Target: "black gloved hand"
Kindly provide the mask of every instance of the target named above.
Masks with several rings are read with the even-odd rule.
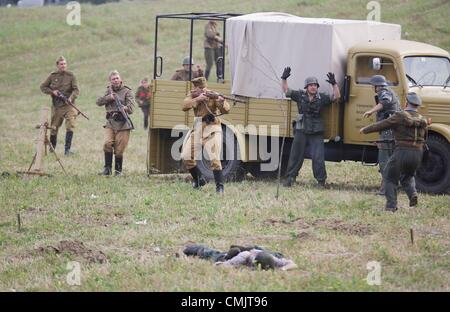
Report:
[[[336,86],[336,82],[334,73],[329,72],[327,75],[328,80],[325,80],[329,83],[334,86],[335,84]]]
[[[291,74],[290,75],[291,69],[290,67],[285,67],[283,73],[281,77],[282,80],[286,80]]]

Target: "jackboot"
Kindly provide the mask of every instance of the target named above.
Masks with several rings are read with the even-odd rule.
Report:
[[[222,170],[213,170],[214,177],[216,184],[216,193],[221,194],[225,193],[224,192],[223,175]]]
[[[71,146],[73,137],[73,133],[72,131],[68,131],[66,132],[65,145],[65,150],[64,155],[68,156],[73,154],[74,153],[70,151]]]
[[[104,152],[105,158],[105,165],[103,170],[104,171],[99,174],[101,175],[105,175],[105,176],[113,174],[112,173],[112,163],[113,153],[111,152]]]
[[[122,174],[122,170],[123,158],[122,156],[115,156],[115,171],[114,175],[116,176],[120,176]]]
[[[50,142],[54,150],[56,148],[57,140],[57,135],[50,135]]]
[[[193,179],[192,184],[192,185],[194,189],[198,189],[206,184],[206,180],[202,177],[201,172],[197,169],[199,168],[196,167],[189,169],[189,173],[190,172]]]

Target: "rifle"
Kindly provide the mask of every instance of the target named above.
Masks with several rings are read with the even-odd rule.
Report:
[[[58,91],[57,92],[57,97],[61,98],[65,103],[72,107],[80,114],[88,120],[89,120],[89,118],[75,106],[69,98],[65,96],[62,92]]]
[[[116,109],[120,112],[123,118],[127,124],[131,129],[132,130],[134,129],[134,125],[124,108],[125,107],[120,101],[116,94],[115,94],[111,92],[115,100]]]
[[[205,95],[211,99],[216,99],[220,96],[224,98],[225,99],[235,102],[242,103],[247,103],[247,101],[242,100],[235,97],[226,96],[220,93],[212,91],[207,91],[206,90]]]

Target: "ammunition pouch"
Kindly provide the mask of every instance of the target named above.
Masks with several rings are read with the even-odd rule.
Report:
[[[204,122],[209,125],[210,124],[215,122],[216,118],[213,114],[208,114],[202,117],[202,122]]]
[[[107,112],[106,115],[106,119],[113,119],[115,121],[120,121],[124,122],[125,120],[125,119],[120,112]]]

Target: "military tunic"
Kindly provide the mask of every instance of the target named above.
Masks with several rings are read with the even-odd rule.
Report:
[[[376,98],[378,99],[378,103],[383,106],[382,110],[378,111],[376,116],[376,120],[380,121],[388,118],[396,112],[400,110],[399,100],[394,92],[386,87],[381,87],[377,93]],[[380,132],[380,141],[377,145],[378,149],[378,155],[379,170],[382,176],[387,162],[389,158],[393,152],[393,142],[389,142],[393,140],[392,129],[386,129],[381,131]]]
[[[191,92],[189,96],[185,98],[182,108],[183,111],[194,110],[194,128],[185,144],[183,146],[181,156],[187,169],[195,168],[196,164],[196,160],[201,160],[202,158],[200,154],[202,145],[211,163],[212,170],[221,170],[222,168],[220,160],[220,156],[222,143],[222,131],[220,119],[216,117],[212,118],[216,114],[227,114],[230,109],[229,103],[225,100],[222,105],[217,99],[207,99],[198,103],[195,101],[196,91]],[[205,87],[204,92],[209,91]]]
[[[294,100],[297,104],[299,114],[295,123],[295,127],[294,138],[291,149],[287,169],[287,177],[294,180],[302,166],[305,156],[307,146],[309,146],[311,154],[313,173],[314,176],[319,183],[324,183],[327,177],[325,165],[323,134],[325,128],[321,117],[322,109],[330,105],[332,102],[329,96],[323,93],[318,93],[310,100],[306,90],[297,90],[288,89],[286,96]]]
[[[362,129],[362,133],[369,133],[388,129],[392,129],[395,142],[395,148],[393,154],[387,162],[383,178],[385,183],[386,208],[390,210],[397,210],[397,187],[399,180],[410,200],[416,193],[415,182],[414,178],[416,170],[420,166],[422,159],[422,152],[425,141],[427,125],[427,120],[414,110],[406,110],[405,111],[397,112],[389,118],[368,126]]]
[[[103,148],[105,152],[113,152],[117,157],[121,157],[128,143],[130,134],[131,126],[126,123],[119,110],[117,109],[115,100],[111,99],[111,93],[114,92],[120,101],[120,103],[128,108],[128,114],[132,114],[134,109],[134,102],[133,95],[129,87],[122,85],[119,88],[115,88],[108,86],[104,96],[97,99],[96,104],[99,106],[105,106],[106,112],[106,124],[104,125],[105,131],[105,142]]]
[[[51,130],[51,135],[57,135],[59,127],[60,127],[65,119],[66,123],[66,131],[69,132],[75,128],[75,120],[78,113],[74,108],[67,104],[60,98],[53,95],[52,91],[59,91],[67,97],[74,103],[79,94],[79,89],[77,84],[77,80],[74,74],[70,71],[64,70],[66,71],[55,71],[50,74],[45,81],[41,84],[40,89],[44,93],[52,96],[51,126],[55,128]]]

